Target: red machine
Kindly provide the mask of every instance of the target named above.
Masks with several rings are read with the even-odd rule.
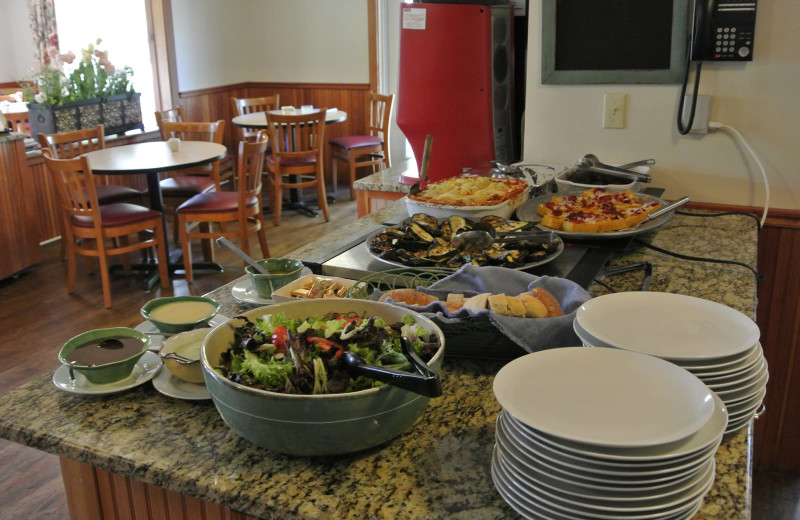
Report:
[[[409,140],[420,167],[426,135],[431,134],[433,138],[428,177],[433,181],[458,175],[466,167],[473,167],[494,159],[505,164],[513,162],[516,156],[512,132],[513,110],[513,6],[428,3],[402,4],[401,23],[399,81],[397,100],[397,124]]]

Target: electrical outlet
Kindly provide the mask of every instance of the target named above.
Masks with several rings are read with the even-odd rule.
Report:
[[[626,94],[614,94],[606,93],[604,99],[604,107],[603,128],[621,129],[625,127],[625,116]]]

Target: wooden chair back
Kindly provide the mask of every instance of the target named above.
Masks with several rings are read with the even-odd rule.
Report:
[[[29,113],[27,112],[21,112],[3,113],[12,131],[30,135]]]
[[[239,141],[237,172],[237,185],[240,197],[240,208],[244,207],[246,202],[249,198],[256,197],[259,201],[259,207],[261,207],[263,174],[263,166],[269,140],[266,131],[259,131],[256,135],[254,142]]]
[[[91,128],[59,133],[53,134],[38,134],[38,139],[42,148],[51,152],[51,157],[57,159],[71,159],[89,152],[105,148],[104,129],[104,125],[100,125]]]
[[[213,122],[162,121],[161,126],[163,139],[178,138],[184,141],[206,141],[221,144],[224,136],[225,120],[220,120]],[[183,169],[170,175],[208,175],[215,182],[217,191],[220,191],[222,182],[220,160],[195,168]],[[232,176],[233,172],[228,175]]]
[[[385,144],[385,148],[388,147],[390,123],[391,121],[391,114],[393,103],[393,95],[383,95],[371,91],[368,103],[369,123],[368,134],[382,137]]]
[[[57,190],[62,211],[64,217],[65,227],[69,228],[74,217],[90,219],[99,237],[102,221],[94,180],[87,158],[82,156],[63,158],[54,157],[50,149],[44,149],[43,154],[47,169],[51,175]]]
[[[183,122],[183,112],[181,106],[173,108],[155,112],[155,118],[159,129],[161,133],[162,140],[166,140],[168,139],[162,127],[162,122]]]
[[[279,114],[267,112],[267,121],[269,129],[273,157],[276,163],[314,157],[321,167],[324,140],[326,109],[322,108],[315,113],[307,114]]]
[[[230,98],[232,114],[238,116],[256,112],[265,112],[279,109],[280,105],[280,95],[276,94],[272,96],[268,96],[251,98],[238,98],[232,97]],[[243,127],[235,127],[238,141],[255,141],[259,130],[260,129]]]

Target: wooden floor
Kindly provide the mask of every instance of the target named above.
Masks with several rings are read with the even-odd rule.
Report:
[[[76,292],[69,296],[65,290],[66,266],[58,257],[60,245],[56,242],[42,247],[43,257],[41,262],[16,278],[0,281],[0,328],[3,338],[0,342],[0,393],[6,392],[33,378],[58,368],[57,351],[67,339],[85,330],[109,326],[134,326],[142,321],[138,311],[147,300],[163,295],[203,294],[242,275],[243,269],[238,257],[226,249],[216,249],[217,259],[226,269],[221,273],[197,273],[193,284],[187,285],[184,279],[175,277],[171,288],[163,291],[157,288],[148,293],[142,291],[140,281],[119,275],[112,276],[112,309],[103,310],[100,280],[97,275],[88,274],[83,263],[79,264]],[[0,439],[0,520],[68,520],[68,515],[57,457]],[[347,201],[331,204],[331,222],[325,223],[321,216],[312,218],[291,211],[285,213],[281,226],[275,228],[270,223],[267,232],[272,257],[280,256],[356,219],[355,202]],[[800,476],[756,471],[752,520],[800,520]],[[253,256],[259,256],[257,241],[253,238],[251,245]],[[345,199],[345,192],[340,190],[338,198]]]

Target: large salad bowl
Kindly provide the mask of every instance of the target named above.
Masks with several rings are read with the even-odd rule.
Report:
[[[242,325],[245,321],[238,317],[214,328],[204,341],[201,350],[201,360],[205,382],[214,404],[225,422],[233,431],[256,445],[282,453],[305,456],[335,455],[355,452],[376,446],[397,437],[414,423],[427,407],[430,398],[390,385],[347,393],[312,395],[285,394],[248,387],[227,379],[214,368],[221,364],[221,355],[233,344],[234,328]],[[444,335],[437,325],[425,316],[397,306],[365,300],[336,299],[331,300],[307,300],[283,303],[251,310],[240,315],[252,321],[266,314],[281,314],[294,319],[302,319],[331,312],[354,312],[368,316],[378,316],[391,323],[400,321],[404,315],[412,315],[418,324],[439,339],[440,347],[428,363],[428,367],[439,373],[444,355]]]

